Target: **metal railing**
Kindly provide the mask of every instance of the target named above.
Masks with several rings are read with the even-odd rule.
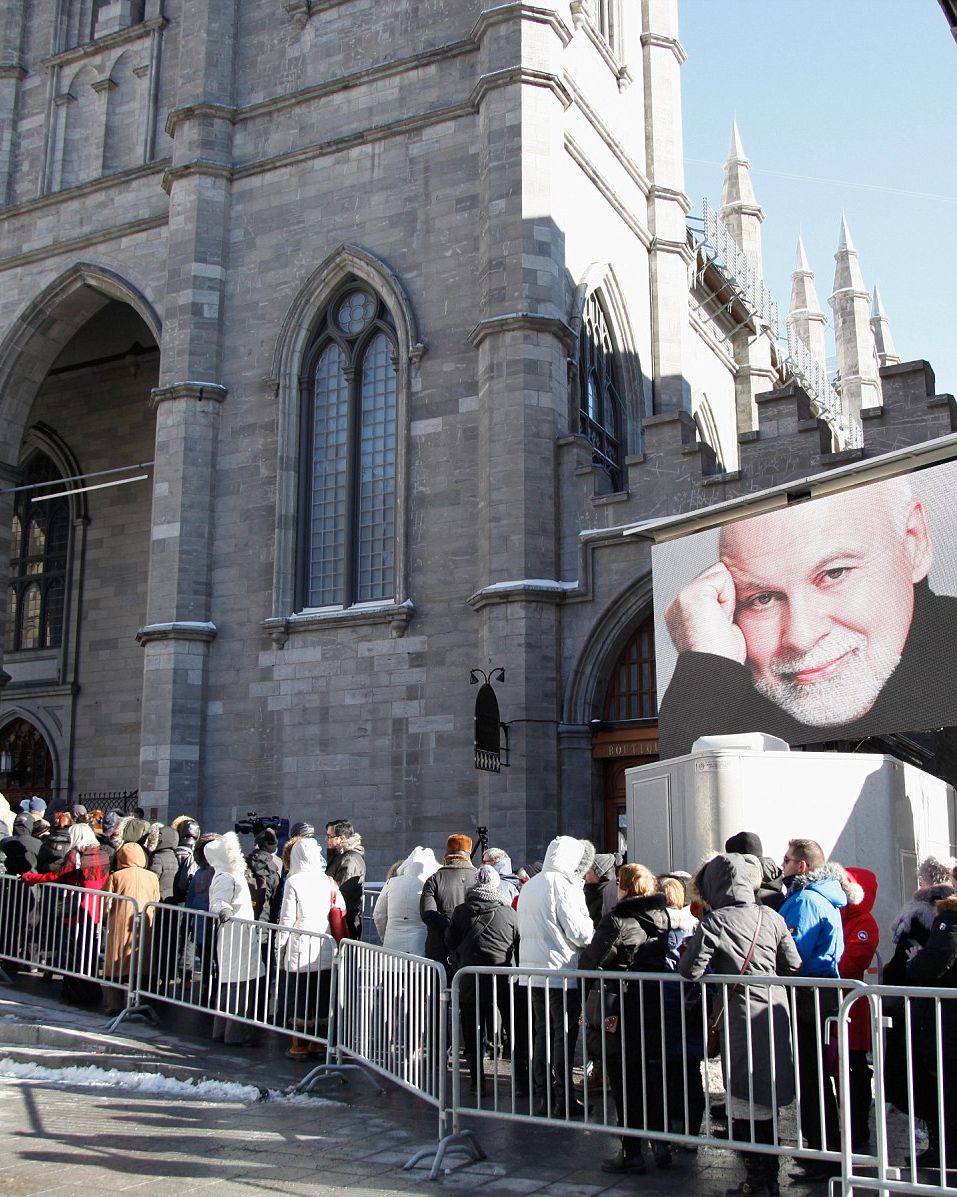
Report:
[[[556,972],[526,968],[460,968],[448,988],[444,964],[355,940],[336,945],[329,935],[151,903],[139,911],[130,897],[54,883],[26,885],[16,877],[0,876],[0,965],[16,965],[105,988],[124,1007],[113,1025],[165,1002],[213,1016],[215,1036],[256,1027],[297,1038],[326,1056],[300,1083],[300,1089],[353,1068],[391,1081],[435,1107],[437,1143],[414,1154],[407,1168],[432,1155],[432,1179],[451,1150],[482,1158],[481,1146],[461,1119],[493,1119],[602,1132],[620,1138],[633,1164],[644,1139],[663,1160],[675,1144],[736,1149],[765,1185],[776,1181],[780,1158],[792,1157],[840,1178],[844,1194],[861,1188],[920,1197],[931,1192],[957,1194],[957,990],[897,988],[846,981],[762,976],[709,977],[692,983],[670,973]],[[864,1008],[872,1041],[873,1083],[866,1053],[851,1050],[850,1019]],[[713,1029],[721,1058],[709,1059],[704,1048]],[[922,1153],[917,1128],[927,1126],[930,1154]]]
[[[836,1017],[843,991],[865,992],[863,983],[795,977],[712,977],[692,983],[670,973],[648,974],[467,967],[455,974],[451,989],[452,1035],[451,1134],[461,1131],[461,1117],[505,1119],[606,1132],[626,1140],[651,1140],[657,1159],[670,1154],[671,1146],[709,1144],[774,1159],[787,1156],[814,1163],[839,1174],[841,1153],[834,1082],[837,1062]],[[712,1025],[720,1039],[721,1065],[707,1060],[705,1048]],[[720,1095],[722,1077],[731,1090]]]
[[[148,903],[140,914],[140,945],[126,1009],[119,1014],[114,1026],[130,1016],[143,1014],[158,1000],[214,1016],[213,1037],[236,1042],[238,1025],[291,1035],[307,1044],[327,1046],[330,1013],[334,997],[335,939],[330,935],[304,929],[232,918],[225,920],[205,912],[159,903]]]
[[[136,964],[138,906],[132,897],[52,882],[26,884],[17,876],[0,875],[0,962],[70,979],[73,992],[95,1002],[97,985],[120,991],[128,991],[130,975]]]
[[[909,1194],[919,1197],[929,1194],[957,1194],[957,990],[936,988],[916,989],[881,985],[868,987],[864,996],[845,998],[839,1013],[841,1103],[851,1116],[842,1147],[842,1173],[844,1193],[852,1193],[858,1187],[883,1194]],[[850,1024],[852,1008],[866,1002],[871,1039],[871,1055],[850,1049]],[[874,1130],[873,1148],[861,1153],[861,1139],[868,1134],[872,1083]],[[921,1150],[916,1131],[920,1123],[926,1128],[926,1146]]]
[[[842,449],[861,447],[863,443],[863,432],[859,422],[851,419],[844,412],[838,392],[830,382],[823,364],[817,361],[804,341],[790,325],[787,330],[787,352],[784,363],[785,368],[801,385],[808,396],[817,417],[824,420],[837,436]]]
[[[702,238],[701,244],[709,260],[720,269],[723,275],[736,290],[741,301],[752,315],[758,316],[772,336],[776,338],[779,332],[779,306],[759,272],[755,270],[717,213],[706,198],[702,200],[701,234]]]

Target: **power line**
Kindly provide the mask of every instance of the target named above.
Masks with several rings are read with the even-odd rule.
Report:
[[[752,165],[750,173],[767,175],[790,180],[825,184],[893,195],[951,203],[957,202],[957,196],[922,192],[896,188],[875,184],[828,178],[788,172],[778,171]],[[686,162],[693,164],[723,169],[724,163],[687,157]]]

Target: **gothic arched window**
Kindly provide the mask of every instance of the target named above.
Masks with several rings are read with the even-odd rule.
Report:
[[[61,645],[63,634],[66,578],[70,536],[70,511],[68,498],[43,499],[44,494],[52,492],[58,488],[37,484],[57,482],[63,478],[52,460],[43,453],[34,453],[25,467],[22,485],[30,488],[17,491],[11,528],[11,555],[6,634],[6,652],[13,652],[56,648]]]
[[[352,281],[341,288],[323,311],[301,381],[302,410],[301,417],[300,509],[302,513],[298,578],[298,609],[341,607],[393,599],[395,592],[395,538],[397,414],[397,351],[394,324],[381,298],[363,283]]]
[[[617,8],[618,0],[594,0],[594,18],[600,32],[610,47],[614,50],[618,51],[618,28],[619,22]]]
[[[622,650],[615,664],[606,693],[603,719],[613,722],[657,717],[656,671],[653,616],[648,616],[638,627]]]
[[[624,409],[613,344],[604,312],[597,296],[593,294],[587,301],[583,314],[579,345],[580,431],[592,445],[594,463],[603,467],[608,472],[614,491],[622,490],[624,450]]]

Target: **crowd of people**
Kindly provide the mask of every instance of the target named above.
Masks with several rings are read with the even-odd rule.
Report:
[[[504,849],[489,848],[476,868],[469,836],[450,835],[442,861],[421,845],[394,866],[374,908],[375,924],[384,946],[441,961],[450,979],[460,966],[514,966],[556,974],[554,980],[534,974],[510,990],[489,973],[475,975],[461,990],[462,1041],[476,1095],[486,1093],[481,1050],[500,1025],[509,1041],[514,1095],[529,1100],[532,1113],[566,1118],[584,1114],[582,1089],[571,1086],[580,1025],[591,1092],[608,1082],[622,1127],[698,1134],[705,1109],[702,1066],[706,1026],[722,1059],[730,1136],[741,1141],[772,1145],[777,1113],[798,1099],[801,1133],[808,1148],[840,1150],[840,1124],[835,1073],[836,1041],[826,1022],[840,1005],[842,990],[837,984],[798,986],[791,1000],[783,987],[743,982],[730,987],[702,1020],[677,987],[661,983],[568,983],[561,977],[581,970],[653,974],[699,980],[708,975],[866,980],[881,938],[873,913],[878,878],[870,869],[829,862],[816,840],[792,838],[781,864],[765,856],[759,836],[742,831],[695,872],[659,875],[570,836],[553,839],[544,858],[515,870]],[[914,1161],[918,1167],[940,1168],[943,1142],[957,1167],[957,1003],[941,1003],[940,1026],[933,1002],[884,1004],[893,1021],[887,1037],[889,1090],[900,1110],[925,1122],[929,1143]],[[930,858],[920,866],[918,889],[891,929],[894,950],[883,977],[887,984],[957,988],[957,864]],[[850,1100],[845,1119],[855,1153],[869,1153],[872,1086],[870,1012],[863,1000],[852,1007],[850,1019]],[[774,1153],[744,1152],[745,1179],[731,1192],[763,1197],[777,1193],[779,1160]],[[640,1136],[627,1135],[618,1154],[602,1165],[607,1172],[641,1174],[649,1165]],[[837,1169],[828,1161],[800,1161],[796,1174],[806,1182],[826,1181]],[[652,1159],[658,1167],[670,1167],[673,1154],[666,1139],[655,1138]],[[901,1067],[909,1051],[915,1070]],[[926,1083],[907,1083],[917,1071]]]
[[[814,839],[792,838],[780,864],[765,856],[758,836],[741,831],[691,873],[658,874],[571,836],[556,836],[541,860],[516,869],[505,849],[476,847],[468,834],[450,834],[441,857],[420,845],[391,867],[372,914],[383,947],[438,962],[448,982],[464,966],[520,966],[528,973],[505,984],[492,972],[463,977],[460,987],[461,1040],[474,1092],[485,1095],[484,1048],[492,1043],[511,1060],[511,1091],[534,1115],[580,1117],[590,1094],[610,1092],[623,1134],[620,1151],[601,1166],[608,1172],[636,1174],[673,1162],[667,1133],[699,1134],[706,1106],[702,1063],[708,1054],[721,1055],[730,1138],[772,1145],[778,1113],[797,1099],[801,1132],[808,1148],[840,1149],[840,1122],[833,1066],[836,1044],[826,1021],[842,1000],[839,985],[811,985],[789,992],[761,978],[865,979],[881,939],[872,913],[878,880],[871,870],[830,862]],[[190,984],[215,997],[213,1036],[232,1044],[248,1042],[250,1020],[262,1016],[261,978],[273,968],[284,986],[284,1026],[305,1032],[291,1041],[289,1056],[306,1057],[317,1048],[313,1032],[325,1030],[334,940],[361,937],[366,866],[361,837],[347,819],[325,824],[325,853],[312,824],[297,822],[282,846],[273,828],[261,827],[248,854],[235,833],[203,834],[197,820],[184,814],[166,826],[146,821],[141,810],[122,816],[74,807],[54,810],[35,797],[13,812],[0,800],[0,867],[30,888],[56,881],[82,892],[62,927],[66,951],[65,996],[81,1003],[100,999],[95,971],[68,956],[78,943],[101,950],[105,1006],[115,1010],[130,972],[135,912],[150,911],[153,945],[147,969],[160,988],[189,963]],[[916,1165],[940,1168],[943,1148],[957,1167],[957,1001],[914,1001],[906,1012],[888,1007],[886,1091],[901,1110],[925,1121],[929,1140]],[[929,858],[920,867],[918,888],[889,931],[893,944],[884,982],[939,990],[957,987],[957,864]],[[872,1097],[871,1014],[862,1001],[850,1011],[850,1107],[843,1118],[856,1152],[868,1152]],[[770,1197],[778,1192],[778,1156],[743,1152],[745,1178],[731,1193]],[[740,978],[702,1009],[692,1002],[702,987],[671,982],[704,980],[710,974]],[[94,891],[122,896],[99,943],[96,932],[104,910]],[[804,1181],[824,1181],[835,1169],[813,1159],[797,1166]],[[173,908],[204,912],[185,943]],[[647,1159],[639,1130],[658,1131]],[[646,980],[616,981],[615,974],[639,972]],[[585,1072],[575,1070],[580,1035]],[[907,1083],[917,1070],[933,1084]],[[16,929],[8,919],[0,928],[8,939]]]

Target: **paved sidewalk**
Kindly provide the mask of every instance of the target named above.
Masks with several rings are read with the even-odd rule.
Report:
[[[172,1179],[176,1194],[283,1193],[297,1194],[410,1192],[434,1193],[437,1187],[427,1179],[431,1158],[410,1172],[402,1167],[416,1149],[436,1143],[438,1118],[431,1106],[388,1084],[383,1095],[358,1076],[345,1085],[327,1082],[310,1098],[242,1102],[188,1099],[112,1089],[93,1089],[6,1079],[0,1066],[0,1116],[6,1151],[0,1162],[0,1194],[88,1195],[112,1190],[170,1197]],[[309,1065],[284,1059],[287,1038],[267,1033],[256,1048],[231,1049],[203,1040],[204,1022],[189,1012],[166,1007],[161,1027],[129,1022],[115,1036],[106,1033],[107,1017],[58,1003],[39,979],[19,977],[14,986],[0,986],[0,1057],[55,1068],[92,1065],[185,1078],[210,1078],[251,1084],[273,1095],[294,1086]],[[678,1153],[672,1169],[619,1181],[601,1172],[598,1163],[616,1148],[616,1140],[598,1133],[473,1119],[471,1123],[486,1153],[486,1160],[461,1166],[461,1157],[451,1157],[441,1185],[461,1190],[564,1197],[623,1196],[638,1190],[663,1197],[679,1188],[689,1197],[715,1197],[740,1179],[741,1171],[732,1154],[702,1147],[698,1154]]]

